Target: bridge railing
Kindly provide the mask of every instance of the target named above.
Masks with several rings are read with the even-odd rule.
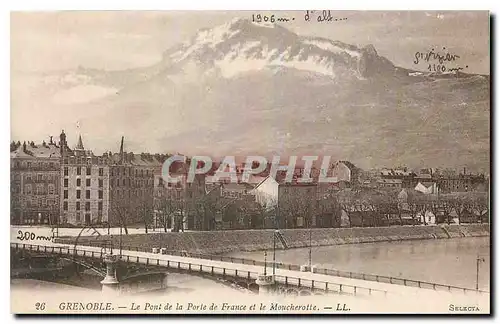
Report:
[[[258,272],[208,265],[204,265],[191,262],[176,261],[159,258],[144,257],[125,254],[121,258],[127,262],[168,268],[208,274],[212,276],[217,275],[223,279],[227,277],[234,277],[249,280],[253,280],[258,278],[259,274]],[[330,293],[371,296],[375,294],[380,295],[387,295],[387,291],[352,285],[339,284],[334,282],[306,279],[291,276],[275,275],[275,280],[286,288],[287,286],[302,287],[306,287],[312,290],[321,290]],[[69,255],[86,256],[96,258],[103,258],[103,251],[90,251],[83,249],[75,249],[74,247],[52,246],[46,246],[17,243],[11,243],[12,248],[63,255]]]
[[[478,290],[450,285],[440,284],[417,280],[407,279],[396,277],[345,271],[323,268],[315,268],[315,273],[341,277],[355,279],[385,283],[443,291],[470,293],[488,294],[488,291]],[[261,266],[265,265],[264,261],[234,257],[219,255],[214,255],[175,250],[167,250],[162,250],[168,255],[203,259],[208,260],[234,263]],[[300,271],[300,265],[289,264],[276,262],[275,269],[282,269]],[[122,250],[152,253],[152,249],[136,246],[122,245]],[[104,248],[103,242],[81,242],[81,245]],[[270,268],[273,264],[271,259],[266,262]],[[112,248],[116,251],[120,248],[116,246]],[[22,243],[13,243],[17,245]]]
[[[369,296],[387,296],[387,291],[383,290],[364,287],[354,285],[350,285],[335,283],[327,281],[307,279],[291,277],[279,275],[275,275],[275,280],[285,287],[289,286],[304,287],[310,288],[313,290],[320,290],[324,291],[328,293],[333,293],[341,295]]]
[[[434,290],[455,292],[470,293],[474,292],[482,294],[490,292],[487,291],[442,284],[428,282],[419,280],[415,280],[389,276],[362,273],[324,268],[315,268],[315,273],[347,278],[393,284]],[[189,257],[216,261],[262,266],[266,265],[264,261],[227,256],[205,254],[174,250],[163,250],[169,255]],[[300,271],[300,265],[276,262],[275,269],[282,269]],[[151,249],[134,246],[121,246],[125,250],[147,252],[151,252]],[[267,265],[272,267],[273,261],[268,259]]]

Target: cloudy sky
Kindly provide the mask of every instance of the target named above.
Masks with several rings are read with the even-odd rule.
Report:
[[[95,12],[82,11],[78,12],[11,13],[11,72],[59,70],[81,66],[114,70],[152,64],[160,60],[162,52],[174,44],[182,41],[194,34],[199,28],[209,28],[227,21],[235,17],[251,18],[253,11],[202,12],[118,11]],[[405,12],[367,12],[353,11],[333,12],[334,16],[349,18],[341,22],[320,23],[304,21],[304,11],[272,12],[283,17],[295,17],[294,21],[283,25],[299,34],[321,36],[360,46],[373,44],[381,55],[385,56],[397,65],[410,68],[423,68],[412,64],[416,52],[425,52],[434,47],[444,47],[460,57],[471,73],[489,74],[489,23],[488,12],[425,12],[421,11]]]

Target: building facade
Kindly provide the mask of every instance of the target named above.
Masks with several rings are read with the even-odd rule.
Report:
[[[64,132],[60,136],[60,149],[62,160],[60,171],[60,186],[61,190],[60,199],[60,215],[62,224],[84,225],[108,223],[109,219],[109,206],[110,190],[109,180],[110,170],[109,161],[104,156],[96,156],[89,150],[85,150],[81,135],[76,146],[72,151],[69,147]]]
[[[57,222],[59,218],[60,154],[59,147],[53,142],[51,137],[49,144],[44,142],[40,145],[36,145],[32,142],[28,144],[26,142],[14,144],[11,148],[10,159],[11,157],[11,224],[53,224]]]

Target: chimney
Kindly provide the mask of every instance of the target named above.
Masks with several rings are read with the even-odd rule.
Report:
[[[120,150],[120,154],[119,152],[120,156],[119,156],[120,158],[120,163],[123,163],[124,161],[124,153],[123,149],[124,143],[124,137],[123,135],[121,139]]]
[[[50,136],[50,139],[49,144],[54,144],[53,141],[53,136]]]
[[[26,152],[26,141],[24,141],[23,144],[23,152],[27,153]]]
[[[466,167],[464,167],[464,170],[463,174],[466,175]]]

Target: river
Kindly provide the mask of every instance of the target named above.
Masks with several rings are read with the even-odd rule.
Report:
[[[477,237],[473,238],[387,242],[316,247],[312,247],[312,264],[324,268],[404,278],[475,289],[476,277],[477,257],[484,258],[484,262],[479,263],[479,289],[489,291],[490,281],[490,237]],[[298,248],[300,249],[276,250],[276,262],[296,264],[309,264],[309,248]],[[228,254],[230,256],[260,260],[264,261],[264,252],[241,252]],[[267,252],[267,260],[271,262],[273,250]]]

